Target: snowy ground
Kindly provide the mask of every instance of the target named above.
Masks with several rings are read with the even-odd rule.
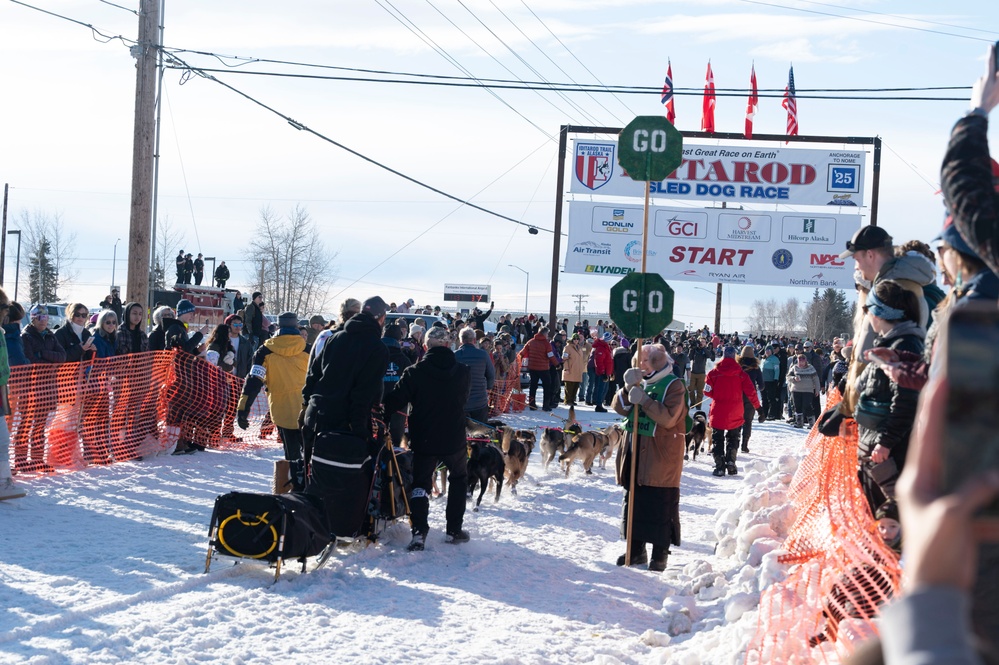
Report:
[[[443,501],[431,504],[431,532],[425,553],[407,553],[408,525],[395,525],[377,546],[337,552],[326,568],[302,576],[293,562],[276,584],[266,567],[216,559],[209,574],[203,574],[207,526],[215,497],[230,490],[269,492],[273,460],[280,456],[278,448],[161,458],[24,481],[29,497],[1,503],[0,590],[0,662],[7,663],[368,663],[376,662],[527,663],[740,663],[755,628],[759,589],[782,575],[773,553],[792,518],[783,490],[795,467],[806,434],[785,424],[755,424],[749,454],[740,455],[740,476],[714,478],[709,454],[686,464],[681,491],[682,546],[674,549],[665,574],[613,565],[625,548],[617,533],[621,495],[610,467],[586,477],[578,463],[565,479],[554,464],[543,473],[536,448],[517,498],[505,491],[497,504],[487,495],[480,512],[465,515],[472,542],[456,547],[443,543]],[[538,411],[506,419],[519,428],[559,422]],[[576,417],[586,425],[612,422],[616,417],[580,408]]]

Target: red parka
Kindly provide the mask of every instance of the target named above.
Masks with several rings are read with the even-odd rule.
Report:
[[[614,370],[613,355],[608,343],[598,337],[593,343],[592,353],[594,360],[595,371],[597,376],[614,376]]]
[[[743,394],[749,400],[755,409],[759,409],[761,405],[754,386],[749,376],[733,358],[723,358],[706,376],[704,394],[712,400],[707,423],[714,429],[728,430],[741,427],[744,423]]]
[[[544,334],[539,332],[529,340],[522,351],[526,351],[528,360],[527,366],[529,370],[538,371],[546,371],[557,363],[551,344]]]

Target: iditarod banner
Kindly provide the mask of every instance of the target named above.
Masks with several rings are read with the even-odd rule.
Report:
[[[746,145],[722,145],[692,144],[685,141],[681,166],[663,181],[651,183],[651,198],[690,201],[723,201],[734,203],[862,207],[864,202],[865,151],[855,150],[750,147]],[[570,182],[570,193],[625,197],[644,197],[645,182],[633,181],[617,163],[617,143],[610,141],[575,140]]]
[[[652,206],[649,213],[647,272],[656,272],[669,282],[675,280],[821,288],[854,289],[853,260],[838,257],[862,223],[862,216],[854,214],[768,212],[718,208],[684,208]],[[620,275],[641,270],[642,252],[643,206],[574,201],[569,204],[569,233],[564,268],[569,273]]]

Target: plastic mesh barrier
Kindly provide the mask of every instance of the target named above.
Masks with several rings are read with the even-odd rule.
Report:
[[[244,381],[197,357],[178,351],[156,351],[60,365],[37,364],[12,368],[9,386],[12,414],[7,418],[11,434],[12,466],[15,473],[43,473],[132,460],[172,451],[179,438],[212,448],[240,448],[276,442],[273,424],[269,424],[266,394],[261,392],[253,407],[249,430],[234,430],[235,410]]]
[[[881,541],[856,474],[858,442],[856,424],[850,420],[845,436],[825,437],[814,427],[805,441],[806,453],[789,487],[788,496],[795,509],[796,519],[785,541],[780,563],[792,564],[785,580],[772,585],[762,593],[756,634],[750,643],[745,662],[749,664],[840,663],[863,641],[877,632],[874,620],[883,604],[898,592],[901,572],[896,555]],[[830,408],[842,398],[834,390],[826,404]]]
[[[520,370],[523,356],[519,352],[514,361],[510,363],[508,370],[503,376],[497,371],[493,387],[489,391],[490,417],[496,417],[515,409],[512,398],[515,391],[520,391]]]

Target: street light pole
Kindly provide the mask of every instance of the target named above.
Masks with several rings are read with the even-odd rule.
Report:
[[[508,267],[512,267],[519,270],[524,273],[526,277],[525,298],[525,316],[529,315],[528,305],[529,283],[529,272],[519,267],[512,264],[508,264]]]
[[[112,267],[112,271],[111,290],[115,289],[115,280],[116,258],[116,251],[118,242],[120,242],[120,238],[118,238],[114,245]]]

